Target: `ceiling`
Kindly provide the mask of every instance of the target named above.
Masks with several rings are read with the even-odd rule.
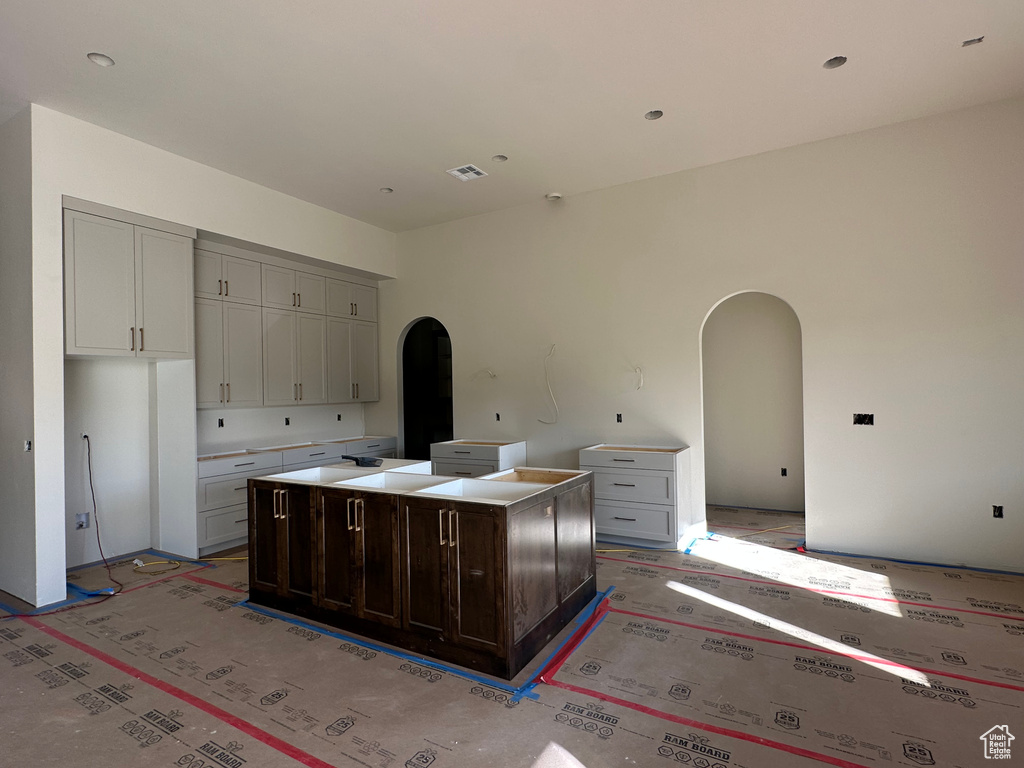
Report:
[[[728,0],[562,0],[0,0],[0,122],[34,102],[385,229],[401,231],[540,200],[551,191],[566,196],[1023,94],[1024,90],[1024,3],[1019,0]],[[463,183],[444,171],[471,162],[490,175]],[[93,50],[110,55],[117,65],[104,69],[85,59]],[[838,54],[848,57],[847,65],[829,70],[822,63]],[[660,121],[643,118],[654,109],[665,112]],[[964,47],[963,41],[982,36],[983,43]]]

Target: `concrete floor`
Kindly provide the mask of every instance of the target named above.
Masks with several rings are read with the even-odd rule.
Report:
[[[473,766],[695,766],[699,768],[758,768],[814,766],[979,766],[1004,733],[1024,730],[1024,576],[800,552],[801,515],[711,507],[708,520],[716,535],[693,543],[687,553],[634,550],[599,544],[599,588],[609,595],[532,686],[529,682],[554,646],[512,684],[418,661],[338,633],[245,605],[245,562],[185,563],[170,572],[160,563],[135,571],[130,558],[121,558],[111,569],[125,590],[111,599],[43,615],[0,618],[0,765],[71,765],[82,768],[118,765],[194,768],[267,768],[299,765],[434,768]],[[108,586],[108,574],[101,565],[69,573],[74,596]]]

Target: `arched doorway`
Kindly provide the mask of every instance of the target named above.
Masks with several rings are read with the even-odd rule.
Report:
[[[735,294],[719,303],[706,317],[701,337],[706,496],[709,507],[727,507],[794,512],[804,512],[802,344],[800,322],[791,307],[778,297],[756,291]]]
[[[404,458],[430,459],[430,443],[453,439],[452,352],[450,337],[444,326],[434,318],[427,317],[417,320],[407,328],[402,346],[402,398]]]

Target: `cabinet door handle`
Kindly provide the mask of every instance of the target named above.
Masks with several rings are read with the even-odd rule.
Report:
[[[613,484],[614,486],[627,487],[635,487],[635,484],[631,483],[624,483],[614,482]]]
[[[455,518],[455,510],[451,509],[448,514],[449,518],[448,522],[449,526],[449,547],[455,547],[458,542],[458,521],[456,516]]]
[[[299,390],[299,398],[300,402],[303,398],[302,387],[302,383],[300,382],[298,386],[299,387],[298,392]]]
[[[297,302],[297,306],[300,307],[301,307],[301,293],[298,293],[297,296],[298,301]]]
[[[353,316],[355,315],[355,305],[354,303],[350,303],[350,315]]]
[[[224,295],[227,296],[229,295],[229,287],[228,280],[224,279]]]
[[[439,519],[438,517],[439,535],[439,545],[443,547],[446,543],[444,536],[444,509],[439,509],[438,511]]]
[[[280,490],[273,490],[273,515],[274,519],[280,519],[279,510],[279,498]]]
[[[629,518],[614,516],[613,519],[617,520],[633,522],[636,522],[636,518]]]
[[[636,461],[633,459],[617,458],[613,458],[613,461],[620,462],[627,462],[632,463]]]
[[[139,329],[139,352],[144,351],[144,330],[141,326]]]
[[[222,382],[220,385],[220,396],[219,400],[220,402],[224,402],[224,385]]]
[[[298,399],[297,394],[297,384],[293,383],[293,400],[297,400]]]
[[[354,384],[350,384],[351,391],[351,395],[352,399],[355,399],[355,384],[353,383]]]
[[[131,334],[131,342],[130,351],[135,351],[135,328],[133,326],[130,330]]]
[[[348,532],[354,530],[352,519],[352,514],[351,507],[354,500],[351,497],[346,500],[347,527]]]
[[[356,519],[355,524],[355,532],[362,532],[365,521],[364,499],[357,499],[355,502]]]
[[[290,513],[290,502],[287,490],[281,490],[282,508],[282,519],[287,519]]]
[[[223,280],[218,279],[218,295],[223,295]]]
[[[230,384],[229,381],[226,385],[226,394],[227,392],[226,402],[230,403]]]
[[[354,303],[354,315],[357,316],[358,316],[358,303]]]

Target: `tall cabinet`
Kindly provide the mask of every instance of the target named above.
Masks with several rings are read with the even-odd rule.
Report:
[[[192,292],[193,288],[192,239],[183,235],[66,208],[64,216],[66,354],[71,355],[125,356],[158,359],[187,359],[193,356]]]

